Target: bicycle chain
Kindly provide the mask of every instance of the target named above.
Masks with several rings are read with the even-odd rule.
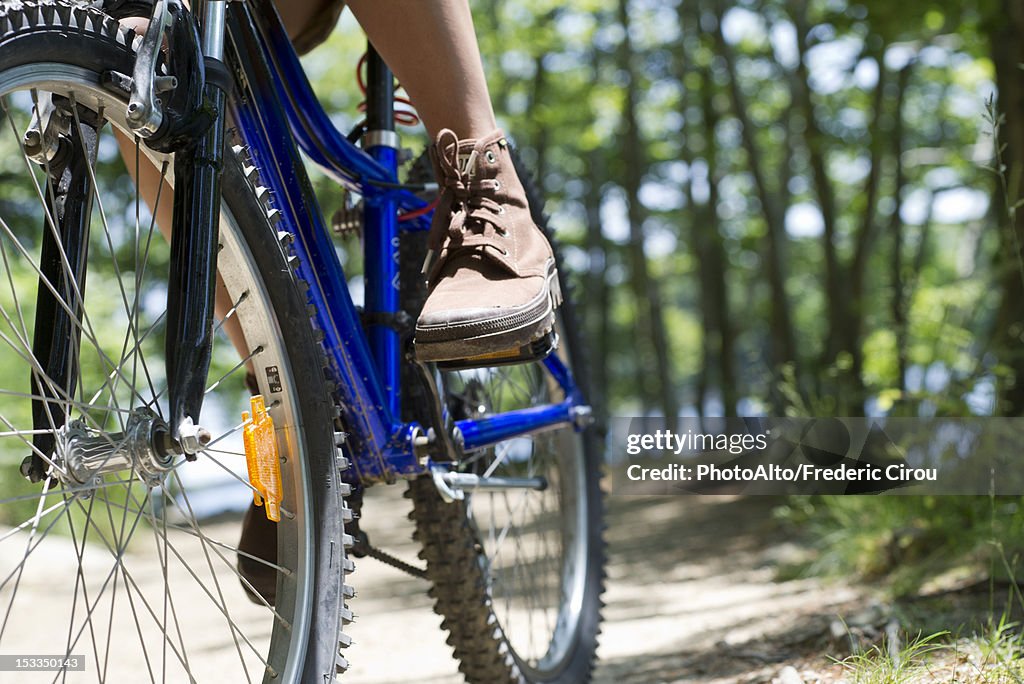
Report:
[[[359,531],[356,541],[352,548],[352,553],[357,557],[370,557],[419,579],[428,579],[426,570],[419,568],[396,557],[370,544],[368,536],[364,531]]]

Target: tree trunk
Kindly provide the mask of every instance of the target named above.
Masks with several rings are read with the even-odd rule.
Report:
[[[715,86],[709,71],[704,67],[694,68],[694,48],[702,42],[699,30],[700,9],[691,3],[679,4],[678,13],[682,35],[676,55],[675,72],[684,94],[679,108],[684,120],[683,139],[680,158],[687,164],[688,172],[683,189],[687,202],[687,214],[683,224],[690,226],[689,241],[697,257],[697,286],[702,324],[702,357],[698,373],[696,402],[699,415],[704,416],[707,402],[712,387],[716,387],[721,398],[724,416],[735,416],[738,402],[734,358],[734,332],[731,322],[729,296],[728,265],[717,215],[718,195],[717,144],[716,133],[719,117],[714,104]],[[698,205],[694,195],[692,177],[696,146],[695,141],[700,135],[704,142],[703,157],[707,166],[709,195],[704,204]],[[699,105],[702,112],[701,130],[687,113],[693,104]],[[688,91],[684,82],[691,73],[700,77],[696,88]]]
[[[1002,0],[1000,13],[990,19],[990,42],[999,96],[997,111],[1005,118],[997,143],[1005,146],[1002,156],[1006,186],[997,188],[995,196],[997,206],[1011,206],[1024,196],[1024,74],[1020,66],[1024,61],[1024,6],[1017,0]],[[994,343],[1000,363],[1011,369],[1013,378],[1000,386],[1000,414],[1017,416],[1024,412],[1024,301],[1024,282],[1022,274],[1024,259],[1024,212],[1011,209],[1008,216],[1002,216],[1001,247],[995,265],[1000,277],[1001,299],[994,330]]]
[[[817,202],[823,220],[822,249],[824,260],[824,284],[828,327],[823,354],[823,366],[831,365],[840,351],[840,345],[847,316],[848,296],[844,285],[845,279],[842,265],[837,254],[837,213],[834,188],[827,167],[827,155],[828,139],[819,126],[815,112],[809,85],[809,71],[806,63],[807,37],[810,27],[807,15],[807,3],[803,2],[790,13],[797,37],[798,59],[794,75],[791,80],[793,101],[802,113],[806,126],[804,136]]]
[[[654,366],[648,373],[641,369],[641,374],[649,377],[640,378],[646,387],[648,381],[656,390],[657,401],[666,418],[673,422],[680,412],[675,393],[674,375],[667,333],[665,328],[659,287],[651,277],[644,248],[645,236],[643,227],[644,211],[639,199],[639,192],[646,163],[644,145],[637,118],[637,103],[638,99],[637,74],[633,66],[633,50],[629,35],[630,20],[629,0],[618,0],[619,21],[624,30],[624,36],[619,49],[619,66],[628,76],[623,109],[623,157],[625,165],[623,182],[628,208],[631,279],[638,314],[638,340],[646,335],[654,353]],[[639,368],[649,368],[644,359],[638,358]]]
[[[776,383],[773,387],[773,402],[777,411],[783,409],[782,400],[776,388],[781,381],[783,367],[789,365],[798,379],[802,377],[797,356],[791,310],[785,284],[786,277],[785,254],[785,208],[779,205],[774,189],[769,186],[761,149],[756,140],[755,129],[749,118],[747,104],[738,79],[735,58],[731,47],[725,40],[721,27],[721,21],[724,14],[723,2],[719,0],[716,9],[714,36],[718,53],[723,59],[729,78],[728,86],[734,115],[740,123],[742,142],[748,158],[748,163],[767,226],[764,254],[772,299],[770,319],[771,341],[770,359],[771,369]]]
[[[695,211],[694,240],[698,254],[702,307],[704,311],[706,335],[710,336],[708,347],[713,353],[712,358],[717,370],[718,386],[723,406],[723,414],[728,417],[737,415],[739,396],[736,372],[735,349],[735,329],[732,322],[730,299],[729,265],[718,215],[720,173],[718,165],[717,129],[720,118],[715,102],[716,88],[710,69],[701,66],[698,71],[700,81],[698,89],[703,122],[704,158],[707,169],[708,199],[699,212]],[[684,26],[692,26],[694,30],[691,41],[699,41],[699,8],[685,13],[685,7],[693,7],[688,3],[680,3],[680,17]],[[691,184],[688,198],[692,207],[694,203]],[[688,161],[692,161],[692,152],[688,152]]]
[[[549,129],[545,120],[539,116],[533,119],[536,126],[536,130],[533,141],[533,146],[536,154],[535,167],[536,178],[540,187],[544,188],[547,171],[547,157],[549,138]],[[532,88],[532,100],[535,109],[545,101],[546,93],[547,73],[544,63],[544,55],[540,54],[534,60],[535,70]]]
[[[714,92],[713,81],[709,73],[704,71],[701,91],[706,144],[705,159],[707,166],[709,193],[705,209],[701,214],[701,221],[697,228],[703,236],[704,248],[701,261],[703,287],[709,290],[710,325],[716,334],[719,383],[725,416],[737,416],[738,392],[735,365],[734,329],[731,322],[728,281],[727,277],[728,263],[717,214],[719,195],[718,189],[719,175],[717,162],[718,150],[715,136],[719,117],[714,104]]]
[[[895,201],[894,209],[890,218],[889,229],[893,241],[890,264],[892,291],[892,313],[897,359],[897,386],[902,392],[906,390],[906,382],[908,363],[907,349],[909,342],[908,316],[909,304],[909,291],[904,278],[904,225],[901,218],[902,194],[906,181],[902,157],[904,148],[904,109],[905,97],[912,69],[912,63],[908,63],[899,73],[895,125],[892,135],[892,154],[895,160],[894,181],[895,188],[893,194]]]
[[[584,198],[586,218],[586,237],[585,246],[588,257],[588,269],[585,282],[586,296],[579,299],[584,328],[588,332],[590,359],[590,368],[584,370],[592,375],[595,391],[590,399],[595,415],[602,425],[606,422],[608,415],[606,398],[609,391],[608,362],[608,341],[610,337],[610,298],[606,275],[608,260],[608,250],[604,239],[601,217],[602,189],[604,178],[602,156],[603,150],[595,149],[588,156],[588,188]]]
[[[841,342],[841,348],[850,355],[851,363],[844,385],[844,404],[856,415],[862,414],[865,395],[863,380],[863,356],[862,345],[865,286],[868,264],[877,231],[877,213],[885,146],[883,123],[885,111],[885,96],[887,72],[884,62],[885,47],[884,45],[873,55],[878,67],[878,78],[873,95],[873,114],[869,129],[870,139],[870,168],[863,191],[865,202],[860,228],[855,237],[854,254],[848,270],[849,286],[849,298],[848,319],[844,327],[845,337]]]

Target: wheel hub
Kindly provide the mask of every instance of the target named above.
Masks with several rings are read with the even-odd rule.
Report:
[[[165,474],[173,467],[175,452],[170,446],[169,430],[165,422],[150,409],[140,408],[132,411],[122,433],[107,433],[91,430],[80,420],[72,421],[58,431],[55,475],[68,486],[81,486],[91,482],[100,475],[130,470],[147,484],[153,486],[160,484]]]

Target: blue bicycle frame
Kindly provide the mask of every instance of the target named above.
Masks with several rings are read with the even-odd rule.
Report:
[[[261,172],[261,182],[270,189],[280,216],[279,228],[293,235],[299,275],[310,285],[309,300],[315,309],[315,322],[322,331],[355,464],[355,476],[362,485],[427,473],[433,464],[416,446],[425,432],[419,424],[401,422],[400,377],[404,351],[398,330],[382,323],[399,312],[399,244],[401,232],[428,228],[429,216],[399,223],[399,212],[424,208],[424,201],[397,184],[397,151],[393,135],[371,137],[382,142],[365,151],[355,146],[331,124],[315,95],[270,0],[229,4],[228,21],[228,63],[234,69],[239,92],[230,106],[233,123]],[[349,293],[346,277],[304,169],[299,150],[331,177],[364,198],[366,311],[367,329]],[[469,453],[515,437],[568,424],[576,425],[584,402],[569,370],[554,353],[543,362],[567,397],[561,403],[490,415],[482,419],[456,421],[463,450]]]

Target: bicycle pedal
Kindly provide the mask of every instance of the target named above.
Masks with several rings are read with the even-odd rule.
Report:
[[[497,352],[493,352],[463,359],[438,362],[437,367],[443,370],[462,370],[478,368],[522,364],[541,361],[558,348],[558,334],[551,330],[541,337],[524,346],[511,348]]]

